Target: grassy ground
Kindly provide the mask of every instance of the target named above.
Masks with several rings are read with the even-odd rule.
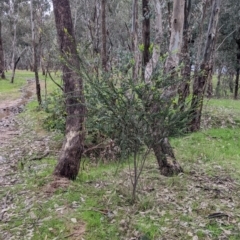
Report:
[[[62,179],[53,179],[52,174],[56,161],[54,154],[39,161],[30,161],[28,155],[19,162],[17,174],[21,180],[16,184],[0,190],[0,196],[9,206],[7,221],[0,222],[0,230],[11,233],[14,239],[32,239],[36,240],[49,239],[80,239],[93,240],[104,239],[108,240],[129,239],[149,240],[166,239],[182,239],[226,239],[235,240],[240,239],[240,154],[239,150],[240,144],[239,112],[240,108],[240,101],[227,100],[211,100],[206,102],[204,110],[203,127],[202,131],[179,138],[171,139],[177,158],[185,170],[184,174],[170,178],[160,176],[153,154],[149,156],[140,181],[137,194],[137,201],[132,205],[131,200],[131,163],[129,171],[128,162],[103,164],[86,159],[82,159],[82,168],[76,181],[72,182]],[[22,133],[21,140],[35,138],[40,132],[44,135],[49,134],[41,129],[41,124],[44,117],[44,112],[35,111],[36,102],[28,104],[28,110],[19,116],[24,119],[25,124],[31,122],[32,130],[26,129]],[[60,134],[54,134],[50,143],[50,149],[58,149],[62,138]]]
[[[16,70],[15,76],[15,80],[13,84],[10,83],[11,76],[11,72],[6,72],[6,80],[0,80],[0,100],[4,100],[8,99],[13,100],[18,98],[21,97],[21,93],[20,89],[21,89],[27,84],[27,80],[33,80],[34,76],[33,72],[20,70]],[[55,85],[48,76],[47,81],[47,91],[51,91],[57,87]],[[44,83],[45,77],[40,74],[39,75],[41,81],[42,89],[43,96],[45,93],[45,85]],[[61,81],[60,78],[60,73],[56,76],[53,74],[54,79],[59,83]]]

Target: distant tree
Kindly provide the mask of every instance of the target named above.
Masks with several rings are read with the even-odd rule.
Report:
[[[102,29],[102,49],[101,53],[102,63],[102,67],[106,72],[107,70],[107,37],[106,20],[106,0],[101,0],[101,15],[102,19],[101,23]]]
[[[145,68],[150,59],[150,15],[151,17],[150,10],[150,5],[149,0],[142,0],[142,16],[143,14],[142,27],[143,44],[143,48],[142,65],[142,76],[144,77],[145,72]]]
[[[0,19],[0,77],[3,79],[5,79],[5,75],[4,70],[5,69],[4,64],[4,53],[3,49],[2,36],[2,23]]]
[[[69,0],[53,0],[53,5],[57,32],[61,56],[63,60],[63,71],[64,93],[66,100],[66,114],[67,112],[65,139],[59,157],[58,163],[54,171],[54,175],[70,179],[75,180],[78,174],[79,170],[81,157],[83,152],[84,130],[83,126],[85,109],[84,105],[83,84],[81,77],[77,73],[80,67],[80,62],[78,57],[72,20]]]
[[[190,127],[191,131],[196,131],[200,129],[201,118],[203,103],[204,96],[207,84],[209,77],[212,77],[213,65],[213,59],[215,47],[217,30],[219,16],[220,10],[220,0],[213,0],[212,5],[212,10],[210,19],[208,27],[207,37],[204,50],[203,59],[200,66],[200,71],[194,80],[193,89],[192,101],[191,106],[192,110],[191,121],[191,125]]]
[[[139,58],[138,41],[138,0],[132,0],[132,26],[131,33],[132,47],[132,51],[134,62],[133,68],[132,71],[132,78],[135,82],[137,80],[138,76]]]
[[[41,88],[39,80],[38,67],[39,57],[37,51],[36,35],[35,18],[33,7],[33,0],[31,0],[30,3],[31,22],[32,38],[32,42],[33,60],[33,70],[35,75],[36,91],[38,103],[40,106],[42,102],[41,95]]]

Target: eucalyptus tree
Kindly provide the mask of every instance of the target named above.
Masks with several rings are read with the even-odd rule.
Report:
[[[207,80],[212,76],[213,66],[213,61],[216,39],[217,29],[220,10],[220,0],[213,0],[212,5],[212,10],[210,19],[208,27],[208,30],[203,57],[203,59],[200,66],[201,73],[199,73],[197,77],[194,79],[193,90],[192,101],[191,106],[192,110],[191,123],[191,128],[190,126],[191,131],[196,131],[200,129],[201,118],[203,103],[204,96],[207,84]]]
[[[9,1],[5,4],[6,8],[6,14],[7,14],[10,25],[11,33],[12,37],[11,42],[11,66],[12,70],[11,83],[13,83],[14,82],[15,72],[17,65],[20,59],[20,58],[25,51],[27,49],[23,49],[20,53],[18,57],[16,59],[17,40],[17,29],[19,18],[19,11],[22,6],[20,5],[25,2],[27,1],[25,0],[7,0]]]
[[[2,22],[0,18],[0,77],[3,79],[5,79],[5,75],[4,70],[5,72],[4,55],[3,45],[2,36]]]
[[[80,67],[80,62],[77,53],[77,48],[74,33],[69,0],[53,0],[53,4],[55,19],[60,51],[61,56],[63,60],[63,72],[64,92],[66,99],[66,114],[67,112],[66,125],[65,140],[63,143],[61,151],[59,156],[59,160],[54,172],[55,175],[68,178],[73,180],[76,179],[80,165],[81,156],[83,152],[84,129],[83,127],[85,110],[83,92],[83,83],[81,77],[76,72]]]
[[[38,60],[37,51],[36,34],[36,28],[35,19],[36,13],[34,14],[33,4],[33,0],[30,0],[30,4],[31,22],[32,40],[33,59],[33,70],[35,75],[36,91],[38,103],[40,106],[42,102],[41,97],[41,89],[39,80],[38,67]]]
[[[142,0],[142,19],[143,17],[142,24],[142,37],[143,44],[142,63],[142,76],[144,77],[145,72],[145,68],[150,59],[150,30],[151,32],[150,23],[151,12],[150,7],[150,1],[148,0]]]
[[[217,66],[220,67],[223,62],[225,69],[231,70],[228,72],[235,72],[234,92],[233,96],[236,100],[238,97],[239,82],[240,52],[240,26],[239,24],[240,18],[239,14],[240,10],[240,2],[238,1],[228,0],[230,1],[222,1],[222,8],[223,10],[220,16],[219,21],[220,28],[218,38],[218,42],[216,46],[217,56]]]

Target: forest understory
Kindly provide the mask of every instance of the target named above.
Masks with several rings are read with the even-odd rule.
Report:
[[[122,163],[94,161],[85,158],[82,162],[81,170],[76,181],[72,182],[66,179],[59,179],[52,176],[58,153],[62,140],[61,134],[47,131],[41,126],[43,119],[43,112],[37,108],[36,100],[29,100],[23,112],[12,110],[8,117],[2,118],[0,124],[1,137],[0,178],[1,189],[0,194],[0,239],[101,239],[169,239],[240,239],[240,182],[239,174],[240,170],[238,149],[240,132],[238,123],[239,115],[239,102],[234,102],[236,109],[235,114],[229,115],[229,109],[220,107],[217,111],[215,106],[210,104],[211,100],[204,111],[203,128],[200,132],[187,135],[179,138],[171,139],[175,153],[185,172],[170,178],[160,175],[154,156],[151,154],[148,158],[139,181],[136,202],[131,203],[131,178],[133,169],[131,160]],[[19,99],[16,105],[12,105],[10,109],[19,109]],[[22,104],[19,111],[23,110]],[[15,98],[12,103],[16,102]]]

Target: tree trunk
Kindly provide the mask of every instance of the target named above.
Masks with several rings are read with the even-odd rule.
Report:
[[[149,0],[142,0],[142,12],[143,16],[142,27],[143,43],[144,49],[143,47],[142,66],[142,76],[144,79],[145,72],[145,68],[150,59],[150,50],[149,52],[150,44],[150,13],[149,4]]]
[[[33,58],[33,68],[35,76],[36,92],[38,102],[39,106],[40,106],[42,102],[41,95],[41,88],[39,79],[38,70],[38,65],[37,48],[35,36],[35,24],[33,14],[33,0],[30,1],[31,17],[31,24],[32,36],[32,40]]]
[[[138,45],[138,0],[133,0],[132,7],[132,33],[131,31],[132,37],[132,50],[134,61],[134,63],[132,73],[132,77],[133,81],[136,81],[138,77],[139,58]]]
[[[181,74],[183,81],[180,86],[178,90],[179,96],[178,104],[181,105],[181,109],[184,110],[185,101],[188,96],[189,96],[190,92],[189,85],[190,87],[191,75],[191,65],[190,61],[189,44],[189,34],[189,17],[191,9],[191,0],[185,0],[184,15],[184,20],[183,39],[183,44],[181,54],[183,66],[182,71],[181,69]]]
[[[237,100],[238,99],[238,95],[239,83],[239,75],[240,71],[239,67],[237,67],[236,74],[235,84],[234,93],[234,99]]]
[[[102,26],[102,50],[101,54],[102,60],[102,69],[105,71],[107,71],[107,39],[106,22],[106,0],[101,0],[101,6],[102,24],[101,22]]]
[[[183,35],[184,17],[184,12],[185,0],[175,0],[174,3],[173,7],[173,11],[171,23],[171,34],[169,48],[169,54],[165,64],[165,72],[168,73],[173,70],[178,66],[181,51]]]
[[[198,28],[199,26],[199,36],[197,46],[198,46],[197,50],[197,54],[195,63],[194,68],[194,80],[197,77],[199,72],[200,58],[202,52],[203,46],[203,31],[204,21],[206,18],[207,5],[207,1],[204,1],[202,4],[202,14],[201,23],[200,21]]]
[[[158,164],[161,174],[165,176],[170,176],[175,175],[179,173],[183,172],[183,170],[178,162],[176,161],[174,153],[172,148],[168,140],[168,138],[162,138],[159,144],[153,145],[153,150],[155,155],[157,159]]]
[[[153,124],[151,131],[152,133],[152,140],[153,144],[151,144],[158,163],[161,174],[167,176],[171,176],[179,173],[183,171],[183,170],[176,160],[174,154],[173,150],[168,140],[168,138],[164,137],[163,132],[160,127],[158,123]],[[157,25],[155,41],[152,58],[147,65],[145,71],[145,84],[151,84],[151,77],[153,70],[156,66],[160,55],[160,42],[162,38],[162,19],[161,4],[160,0],[155,0],[157,14],[156,18],[157,20],[156,27]],[[182,37],[178,36],[183,34],[183,21],[178,19],[183,19],[184,15],[184,5],[182,6],[184,3],[184,0],[181,3],[177,0],[174,1],[174,5],[173,22],[172,20],[173,26],[177,22],[179,29],[175,29],[171,31],[171,41],[172,45],[169,48],[171,55],[174,55],[173,51],[177,49],[179,52],[181,49],[181,41]],[[153,115],[160,111],[161,106],[160,106],[155,103],[149,107]],[[171,58],[171,63],[169,57],[167,65],[177,66],[179,60],[178,56]],[[177,31],[178,40],[176,43],[175,47],[173,50],[174,35]],[[178,14],[183,14],[183,16],[179,17]],[[178,12],[181,8],[182,11]],[[149,112],[149,109],[145,110]],[[178,62],[173,62],[175,60]],[[148,145],[150,143],[145,143]],[[171,99],[168,100],[171,101]]]
[[[234,73],[230,73],[228,77],[229,87],[230,92],[233,93],[233,88],[234,84],[233,80],[234,76]]]
[[[2,35],[1,31],[2,27],[1,20],[0,22],[0,78],[5,79],[4,66],[4,54],[2,40]]]
[[[200,71],[198,75],[194,80],[193,89],[193,93],[191,107],[191,117],[190,130],[193,131],[198,131],[200,128],[201,118],[203,103],[204,95],[207,83],[207,81],[209,77],[212,73],[213,63],[213,59],[212,59],[214,52],[215,43],[216,35],[218,20],[220,9],[220,0],[213,0],[212,5],[212,11],[208,28],[208,35],[207,33],[208,39],[207,37],[204,53],[203,60],[200,67]]]
[[[238,99],[238,93],[239,85],[239,81],[240,65],[240,39],[236,39],[237,47],[238,51],[237,55],[237,59],[236,74],[235,84],[234,93],[234,99]]]
[[[153,52],[152,57],[147,64],[145,68],[144,78],[146,83],[150,83],[151,81],[152,74],[156,67],[159,60],[160,54],[160,46],[163,35],[162,16],[162,5],[161,0],[155,0],[156,18],[155,27],[156,25],[156,34],[154,42]]]
[[[15,72],[17,65],[17,64],[20,59],[20,58],[15,61],[15,57],[16,45],[16,36],[17,24],[14,20],[13,26],[14,32],[13,36],[12,49],[12,72],[11,81],[9,82],[14,83]]]
[[[221,79],[223,67],[221,65],[218,69],[217,83],[216,90],[216,97],[219,98],[221,97]]]
[[[98,53],[100,52],[99,45],[100,39],[99,41],[100,37],[100,16],[101,6],[99,2],[101,0],[95,0],[95,5],[93,21],[95,31],[94,36],[92,33],[93,43],[93,53],[99,54]]]
[[[84,130],[83,126],[84,122],[85,111],[83,91],[83,83],[81,78],[78,73],[80,66],[80,62],[78,57],[71,15],[69,0],[53,0],[53,5],[56,25],[60,49],[62,60],[63,58],[63,72],[64,92],[66,99],[66,114],[67,112],[66,126],[65,139],[59,156],[58,163],[54,171],[54,175],[70,179],[75,180],[78,174],[79,170],[81,157],[83,152]]]
[[[169,48],[169,55],[166,61],[165,66],[165,72],[168,73],[171,71],[175,72],[175,68],[178,66],[182,45],[183,34],[184,18],[184,14],[185,0],[174,0],[173,11],[171,23],[171,34]],[[153,149],[156,156],[161,173],[166,176],[170,176],[179,173],[183,171],[181,167],[178,163],[175,158],[174,153],[169,142],[167,138],[163,138],[158,144],[153,146]],[[171,102],[171,97],[177,93],[178,86],[174,85],[164,90],[165,99],[167,97]],[[168,93],[170,89],[170,94]]]

